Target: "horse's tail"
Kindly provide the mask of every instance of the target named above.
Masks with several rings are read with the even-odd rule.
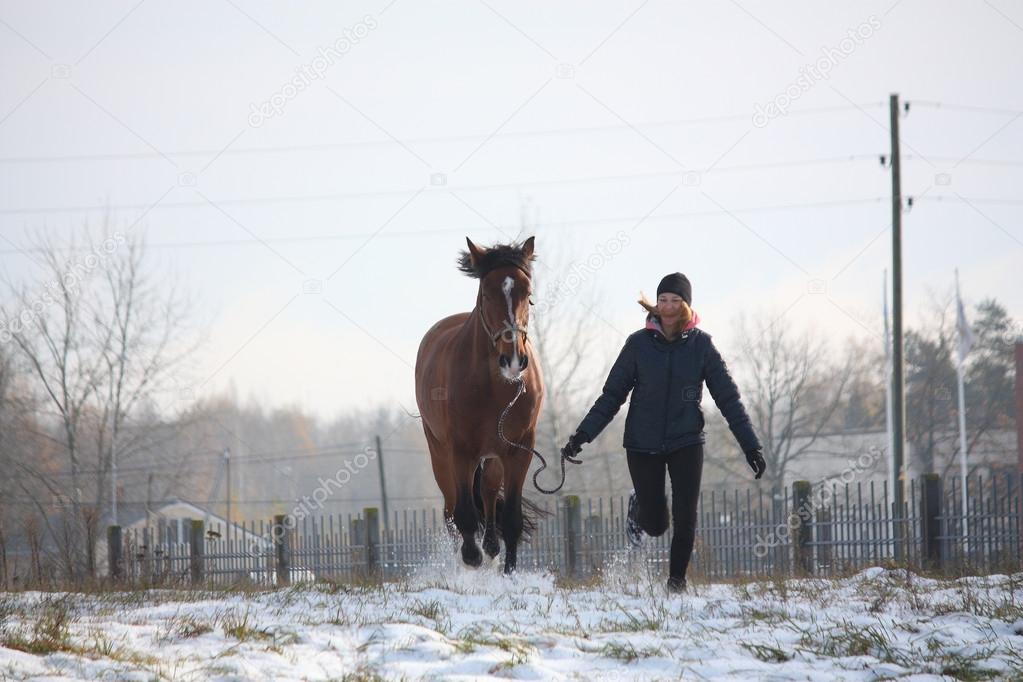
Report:
[[[528,539],[537,528],[540,519],[550,515],[551,513],[522,495],[523,536]],[[480,526],[480,530],[484,530],[484,508],[481,489],[483,466],[482,459],[474,472],[472,492],[474,504],[477,510]],[[503,515],[504,505],[504,494],[500,492],[495,504],[496,528],[500,536],[502,532],[502,525],[500,521]]]
[[[524,496],[522,498],[523,532],[525,537],[531,537],[533,532],[537,529],[539,520],[552,514]]]

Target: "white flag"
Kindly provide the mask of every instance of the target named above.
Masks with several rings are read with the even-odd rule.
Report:
[[[961,367],[965,361],[966,357],[973,345],[975,340],[974,335],[967,321],[963,305],[959,294],[958,275],[956,271],[957,326],[957,335],[958,339],[957,346],[958,362]]]

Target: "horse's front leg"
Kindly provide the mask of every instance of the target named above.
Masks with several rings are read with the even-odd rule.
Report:
[[[504,475],[504,502],[502,512],[502,533],[505,545],[505,559],[504,574],[510,574],[515,571],[517,562],[517,551],[524,524],[522,505],[522,489],[531,459],[531,452],[516,452],[505,457],[503,461]]]
[[[483,538],[483,549],[489,557],[494,558],[500,551],[500,544],[497,528],[497,501],[503,479],[503,466],[498,458],[492,458],[481,462],[482,469],[480,478],[482,503],[483,501],[485,531]]]
[[[463,561],[467,566],[478,567],[482,562],[482,554],[474,536],[479,526],[479,520],[473,496],[474,473],[477,465],[476,461],[458,462],[459,471],[457,476],[456,499],[453,516],[455,525],[462,538],[461,552]]]

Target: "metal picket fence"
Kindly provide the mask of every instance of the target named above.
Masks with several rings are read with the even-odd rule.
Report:
[[[929,475],[907,482],[903,504],[895,504],[885,482],[817,484],[801,480],[779,490],[703,491],[699,502],[697,533],[689,574],[711,579],[745,576],[834,575],[881,563],[953,571],[1019,570],[1023,560],[1021,498],[1023,475],[1008,474],[993,478],[971,477],[964,510],[960,480]],[[431,566],[449,566],[458,544],[449,535],[440,509],[395,511],[385,524],[374,507],[357,514],[286,517],[206,527],[201,520],[163,523],[144,528],[108,528],[110,576],[132,584],[282,584],[303,580],[335,580],[394,579]],[[582,499],[571,495],[546,502],[534,533],[519,546],[519,570],[545,570],[580,578],[597,574],[618,560],[640,561],[666,573],[672,533],[647,538],[641,551],[631,550],[625,534],[625,496]]]

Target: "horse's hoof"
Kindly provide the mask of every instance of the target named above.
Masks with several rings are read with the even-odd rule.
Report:
[[[485,536],[483,539],[483,548],[487,555],[492,558],[496,556],[500,551],[500,544],[496,534],[492,536]]]
[[[506,575],[512,575],[516,573],[516,568],[515,564],[509,564],[506,562],[503,573]]]
[[[462,557],[464,563],[469,566],[475,568],[479,567],[482,563],[482,554],[476,545],[463,542],[461,549]]]

